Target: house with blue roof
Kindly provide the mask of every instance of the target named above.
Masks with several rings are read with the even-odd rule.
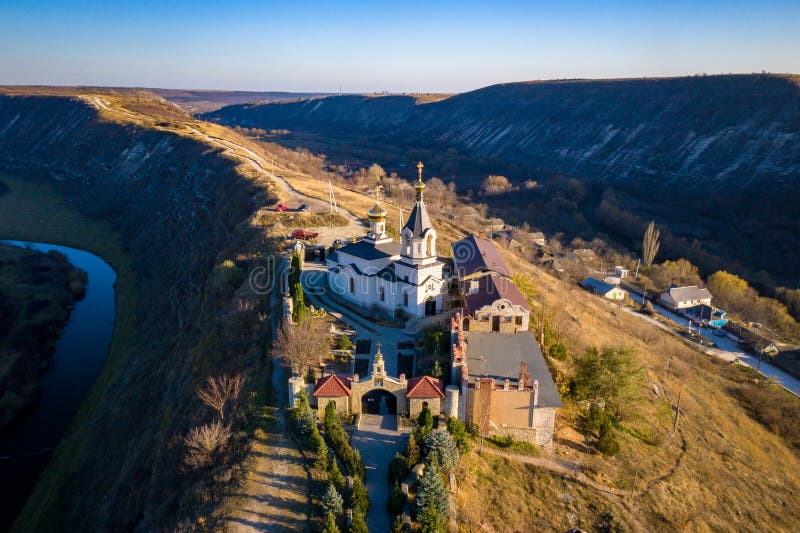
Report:
[[[611,300],[624,300],[627,294],[624,290],[617,286],[598,279],[593,277],[589,277],[578,284],[582,287],[582,288]]]

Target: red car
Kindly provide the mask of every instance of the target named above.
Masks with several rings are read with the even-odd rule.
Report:
[[[319,234],[318,232],[308,232],[303,229],[296,229],[290,236],[290,237],[298,240],[302,240],[313,239],[317,238]]]
[[[276,211],[280,212],[284,212],[288,210],[288,206],[289,205],[281,203],[283,204],[279,204],[276,208]]]

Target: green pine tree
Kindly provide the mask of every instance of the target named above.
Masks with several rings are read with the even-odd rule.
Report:
[[[329,480],[340,493],[343,492],[346,485],[346,480],[338,466],[338,462],[334,457],[331,461],[331,466],[328,477]]]
[[[410,469],[419,462],[420,458],[420,450],[419,445],[413,432],[412,434],[409,435],[409,439],[407,444],[405,450],[404,454],[407,460],[408,466]]]
[[[331,512],[327,512],[322,533],[340,533],[340,530],[337,524],[335,516]]]
[[[391,528],[390,533],[407,533],[406,523],[404,522],[402,516],[397,516],[394,521]]]
[[[418,519],[425,512],[428,507],[433,507],[438,515],[443,518],[448,514],[448,497],[446,488],[441,475],[436,467],[432,464],[425,467],[422,478],[420,479],[413,503],[413,510]]]
[[[420,533],[445,533],[445,522],[442,516],[437,511],[434,505],[429,505],[423,510],[422,514],[417,518],[420,523]]]
[[[418,425],[423,428],[433,428],[433,417],[430,409],[427,405],[422,408],[418,417]]]
[[[354,510],[351,525],[348,533],[369,533],[367,525],[365,519],[364,513],[358,512]]]

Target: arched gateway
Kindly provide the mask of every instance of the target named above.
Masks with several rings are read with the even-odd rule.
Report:
[[[439,414],[441,405],[439,401],[445,397],[442,380],[428,376],[423,376],[407,380],[403,373],[397,378],[386,375],[383,357],[379,347],[375,356],[371,374],[363,379],[357,374],[350,377],[331,374],[318,380],[314,389],[313,396],[317,401],[318,412],[321,417],[329,401],[334,401],[339,412],[343,414],[373,414],[394,415],[405,414],[413,417],[417,415],[424,402],[427,402],[434,414]]]

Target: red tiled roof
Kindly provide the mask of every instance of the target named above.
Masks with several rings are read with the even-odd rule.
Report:
[[[429,376],[422,376],[408,380],[406,397],[411,398],[424,399],[445,398],[443,383],[440,379]]]
[[[347,397],[351,395],[351,388],[352,378],[330,374],[317,381],[313,394],[314,397]]]

